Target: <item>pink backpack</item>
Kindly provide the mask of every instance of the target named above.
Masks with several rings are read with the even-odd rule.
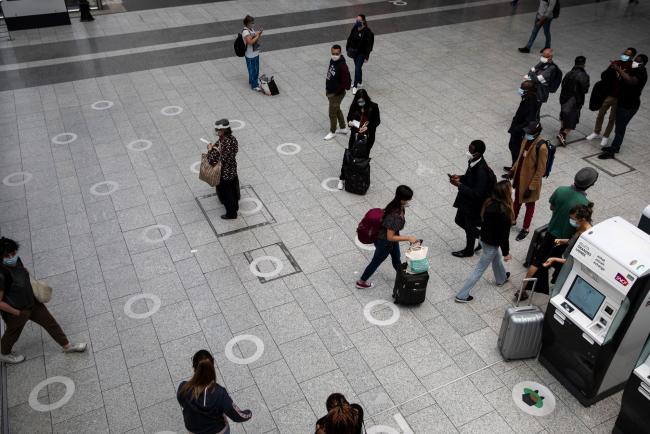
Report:
[[[357,227],[357,236],[360,242],[364,244],[373,244],[378,237],[379,232],[382,227],[382,223],[384,212],[381,208],[373,208],[367,212]]]

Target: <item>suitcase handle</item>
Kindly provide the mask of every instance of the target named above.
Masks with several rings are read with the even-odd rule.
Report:
[[[518,307],[520,303],[522,294],[523,294],[524,290],[524,288],[528,282],[532,281],[533,285],[529,299],[530,300],[529,305],[531,307],[534,293],[538,279],[536,278],[524,278],[522,282],[523,282],[522,287],[519,291],[515,307]]]

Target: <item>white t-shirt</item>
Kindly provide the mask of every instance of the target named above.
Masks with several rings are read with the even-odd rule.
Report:
[[[260,51],[259,44],[257,42],[251,45],[247,44],[246,49],[245,57],[249,58],[253,58],[259,56]],[[242,32],[242,37],[246,43],[246,37],[249,36],[254,37],[257,33],[252,29],[248,28],[244,28]]]

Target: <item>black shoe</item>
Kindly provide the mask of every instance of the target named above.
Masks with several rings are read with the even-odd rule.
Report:
[[[557,134],[556,139],[557,137],[560,146],[562,147],[566,147],[567,145],[566,141],[566,137],[565,136],[561,134]]]
[[[452,255],[455,257],[461,258],[470,257],[474,255],[473,251],[468,252],[465,250],[459,250],[461,251],[452,252]]]
[[[507,173],[505,173],[501,175],[501,179],[502,178],[506,180],[512,179],[510,177],[510,176],[509,172]]]
[[[496,287],[500,287],[504,285],[509,281],[511,273],[510,272],[506,272],[506,278],[504,282],[500,284],[497,283]]]
[[[504,172],[511,172],[509,171],[513,168],[510,166],[504,166],[503,169]]]
[[[522,47],[517,49],[521,53],[530,53],[530,49],[527,47]]]
[[[615,153],[615,150],[610,146],[606,146],[601,148],[601,152],[614,153]]]
[[[229,216],[226,214],[225,214],[221,216],[221,219],[228,220],[232,219],[236,219],[237,218],[236,214],[235,216]]]
[[[460,303],[468,303],[472,301],[474,299],[473,296],[469,295],[467,299],[462,299],[457,297],[455,298],[455,302]]]
[[[614,153],[608,152],[602,152],[598,157],[598,159],[604,160],[608,159],[612,159],[616,157],[615,156]]]
[[[516,239],[516,241],[520,241],[526,238],[529,233],[529,231],[525,229],[521,229],[521,230],[517,236]]]
[[[482,248],[482,244],[481,246],[480,242],[474,250],[475,253],[480,251]]]

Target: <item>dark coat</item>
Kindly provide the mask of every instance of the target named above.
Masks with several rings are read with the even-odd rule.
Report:
[[[366,132],[368,136],[367,144],[368,152],[375,142],[375,135],[377,127],[380,125],[380,113],[378,104],[371,102],[364,107],[366,110],[366,116],[368,119],[368,128]],[[347,122],[356,120],[360,120],[362,114],[361,110],[354,101],[350,107],[347,117]],[[349,142],[349,149],[353,146],[358,130],[356,127],[352,127]]]
[[[523,136],[523,128],[531,122],[537,120],[537,116],[538,104],[536,94],[527,94],[522,97],[519,106],[512,120],[508,133]]]
[[[547,102],[550,92],[549,85],[555,75],[559,73],[558,67],[552,62],[544,63],[540,62],[533,67],[532,67],[527,74],[530,80],[536,83],[537,98],[540,103],[544,103]]]
[[[349,56],[362,54],[366,60],[368,59],[373,47],[373,36],[371,30],[367,27],[365,27],[359,31],[357,27],[353,27],[347,40],[346,45],[346,53],[350,53]]]
[[[346,90],[350,88],[351,80],[350,74],[344,57],[342,54],[338,61],[330,60],[326,77],[326,95],[338,95],[345,92]]]
[[[621,78],[614,68],[608,67],[601,74],[601,80],[603,81],[606,94],[606,96],[618,97],[620,86]],[[628,73],[631,68],[632,61],[623,62],[619,60],[613,61],[613,63],[623,68]]]
[[[461,212],[470,216],[480,222],[480,212],[485,199],[489,196],[492,180],[490,176],[490,168],[483,157],[474,167],[468,166],[466,173],[460,177],[460,184],[458,188],[458,192],[455,200],[453,206]]]
[[[577,110],[580,110],[584,104],[586,92],[588,93],[590,85],[590,78],[586,71],[582,67],[576,66],[562,79],[562,86],[559,101],[561,105],[564,104],[572,98],[575,98],[575,105]]]

